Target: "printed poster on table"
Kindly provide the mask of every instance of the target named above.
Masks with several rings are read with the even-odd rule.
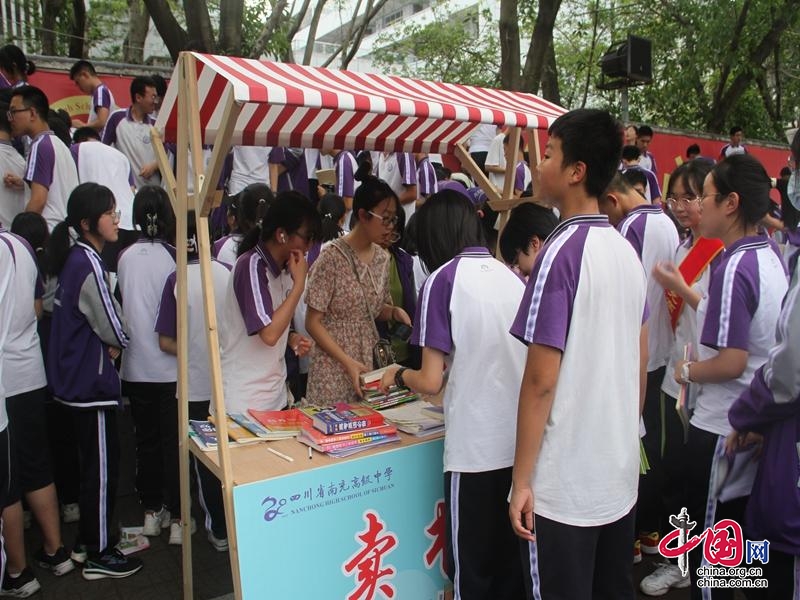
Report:
[[[438,439],[328,466],[234,488],[234,505],[243,596],[247,599],[291,600],[301,598],[356,600],[438,600],[442,598],[446,580],[442,565],[445,537],[442,460],[443,440]]]

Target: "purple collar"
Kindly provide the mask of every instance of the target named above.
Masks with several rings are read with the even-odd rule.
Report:
[[[738,240],[725,249],[725,256],[730,256],[736,252],[751,249],[759,249],[768,247],[767,237],[756,235],[754,236],[746,236]]]
[[[271,254],[267,252],[262,248],[260,244],[257,244],[255,248],[259,254],[266,263],[269,269],[275,277],[279,276],[282,270],[277,264]]]
[[[610,227],[610,224],[606,215],[602,214],[589,214],[585,215],[577,215],[560,222],[547,238],[546,242],[556,237],[569,227],[573,225],[582,225],[593,226]]]

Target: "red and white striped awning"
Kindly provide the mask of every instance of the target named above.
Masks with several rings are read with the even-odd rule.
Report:
[[[203,144],[213,144],[222,125],[224,109],[231,98],[242,107],[231,138],[234,145],[281,146],[325,149],[349,149],[449,153],[456,143],[466,140],[480,123],[546,129],[565,109],[530,94],[372,74],[312,67],[294,64],[194,53],[197,75],[200,126]],[[177,141],[177,121],[178,65],[166,94],[156,124],[166,142]]]

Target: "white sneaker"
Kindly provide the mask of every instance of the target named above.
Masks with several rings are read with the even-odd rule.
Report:
[[[227,552],[229,547],[227,538],[222,538],[222,539],[215,537],[212,532],[208,532],[208,540],[217,552]]]
[[[182,545],[182,529],[181,522],[177,519],[171,521],[170,526],[169,545]],[[191,521],[191,534],[196,533],[196,521],[192,516]]]
[[[686,588],[690,586],[690,578],[683,576],[678,566],[670,563],[661,563],[653,573],[643,579],[640,584],[640,590],[645,594],[649,596],[661,596],[666,594],[671,588],[680,589]]]
[[[143,535],[152,537],[160,535],[162,529],[169,527],[170,523],[170,513],[164,506],[157,512],[150,510],[146,511],[145,514],[143,529]]]
[[[78,503],[70,503],[61,505],[61,515],[63,523],[69,523],[78,522],[80,519],[80,509]]]

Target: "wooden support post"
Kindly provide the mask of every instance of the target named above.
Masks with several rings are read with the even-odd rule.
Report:
[[[502,198],[505,199],[515,199],[514,189],[516,165],[517,165],[521,134],[521,128],[517,127],[512,127],[508,133],[509,140],[505,150],[506,164],[506,168]],[[495,256],[501,260],[500,244],[499,243],[500,236],[509,218],[509,211],[514,205],[505,208],[499,211],[498,222],[498,238],[497,245],[495,249]]]
[[[500,193],[490,181],[486,175],[475,162],[462,142],[455,145],[455,155],[462,165],[473,178],[477,184],[486,194],[489,201],[493,201],[500,200]]]
[[[215,199],[215,193],[218,181],[222,172],[226,156],[230,148],[230,140],[242,107],[232,100],[232,92],[226,92],[227,99],[221,121],[221,126],[215,139],[211,157],[202,190],[198,190],[197,217],[208,217],[216,204]]]

